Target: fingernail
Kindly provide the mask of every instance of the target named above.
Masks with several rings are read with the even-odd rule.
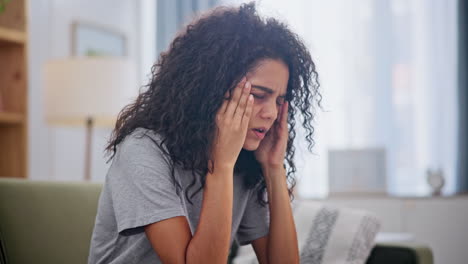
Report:
[[[245,84],[245,90],[247,91],[250,87],[250,82],[247,81]]]

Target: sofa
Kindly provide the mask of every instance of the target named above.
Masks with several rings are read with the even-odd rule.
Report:
[[[102,185],[95,183],[45,182],[18,179],[0,178],[0,264],[32,263],[43,264],[66,263],[70,264],[87,262],[90,240],[94,224],[98,200]],[[431,249],[423,245],[413,244],[396,243],[392,244],[377,244],[372,250],[366,264],[378,263],[383,264],[433,264]],[[230,257],[235,257],[235,246]]]

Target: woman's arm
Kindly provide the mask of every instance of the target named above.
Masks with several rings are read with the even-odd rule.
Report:
[[[226,263],[228,258],[231,236],[233,199],[233,169],[246,137],[248,125],[252,110],[253,98],[250,94],[251,84],[244,78],[235,88],[231,99],[224,101],[216,117],[217,131],[210,154],[212,161],[209,166],[212,170],[207,174],[204,188],[203,199],[199,221],[195,234],[191,238],[191,232],[185,217],[177,217],[158,222],[147,226],[145,232],[154,249],[163,263]]]
[[[149,225],[145,229],[146,235],[163,263],[225,263],[228,257],[232,222],[233,186],[233,169],[228,168],[224,170],[220,169],[211,174],[207,175],[206,183],[203,195],[203,201],[197,230],[192,238],[188,223],[186,217],[176,217]]]
[[[263,172],[266,177],[266,181],[270,214],[270,219],[269,236],[255,240],[252,244],[259,260],[260,264],[269,263],[299,263],[299,254],[296,230],[292,213],[286,180],[286,174],[285,170],[282,166],[277,168],[270,167],[268,168],[263,168]]]
[[[288,191],[286,179],[286,171],[283,165],[287,147],[288,133],[288,126],[287,122],[288,114],[288,102],[285,102],[281,107],[278,117],[270,131],[260,145],[255,154],[258,161],[261,165],[266,184],[269,204],[270,216],[269,236],[258,239],[252,243],[258,259],[260,263],[299,263],[299,255],[297,237]]]

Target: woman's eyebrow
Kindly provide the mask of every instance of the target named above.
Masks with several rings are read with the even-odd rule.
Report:
[[[274,90],[270,88],[263,86],[257,85],[253,85],[250,87],[255,88],[261,90],[269,94],[273,94],[274,92]],[[278,97],[284,97],[287,95],[281,95]]]

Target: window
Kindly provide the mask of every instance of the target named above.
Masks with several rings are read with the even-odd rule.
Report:
[[[259,7],[265,15],[271,15],[286,21],[307,43],[318,68],[324,101],[324,111],[318,111],[316,127],[314,155],[299,150],[298,157],[299,194],[305,197],[320,197],[328,194],[328,151],[332,149],[357,149],[384,148],[386,156],[386,172],[387,192],[396,195],[425,195],[431,192],[426,180],[427,169],[441,169],[446,179],[444,193],[449,194],[455,191],[457,111],[456,88],[456,39],[456,0],[441,1],[435,0],[392,0],[388,1],[370,0],[351,1],[343,0],[322,1],[318,0],[305,0],[290,2],[278,0],[262,0]],[[299,148],[305,150],[304,143],[298,142]]]

